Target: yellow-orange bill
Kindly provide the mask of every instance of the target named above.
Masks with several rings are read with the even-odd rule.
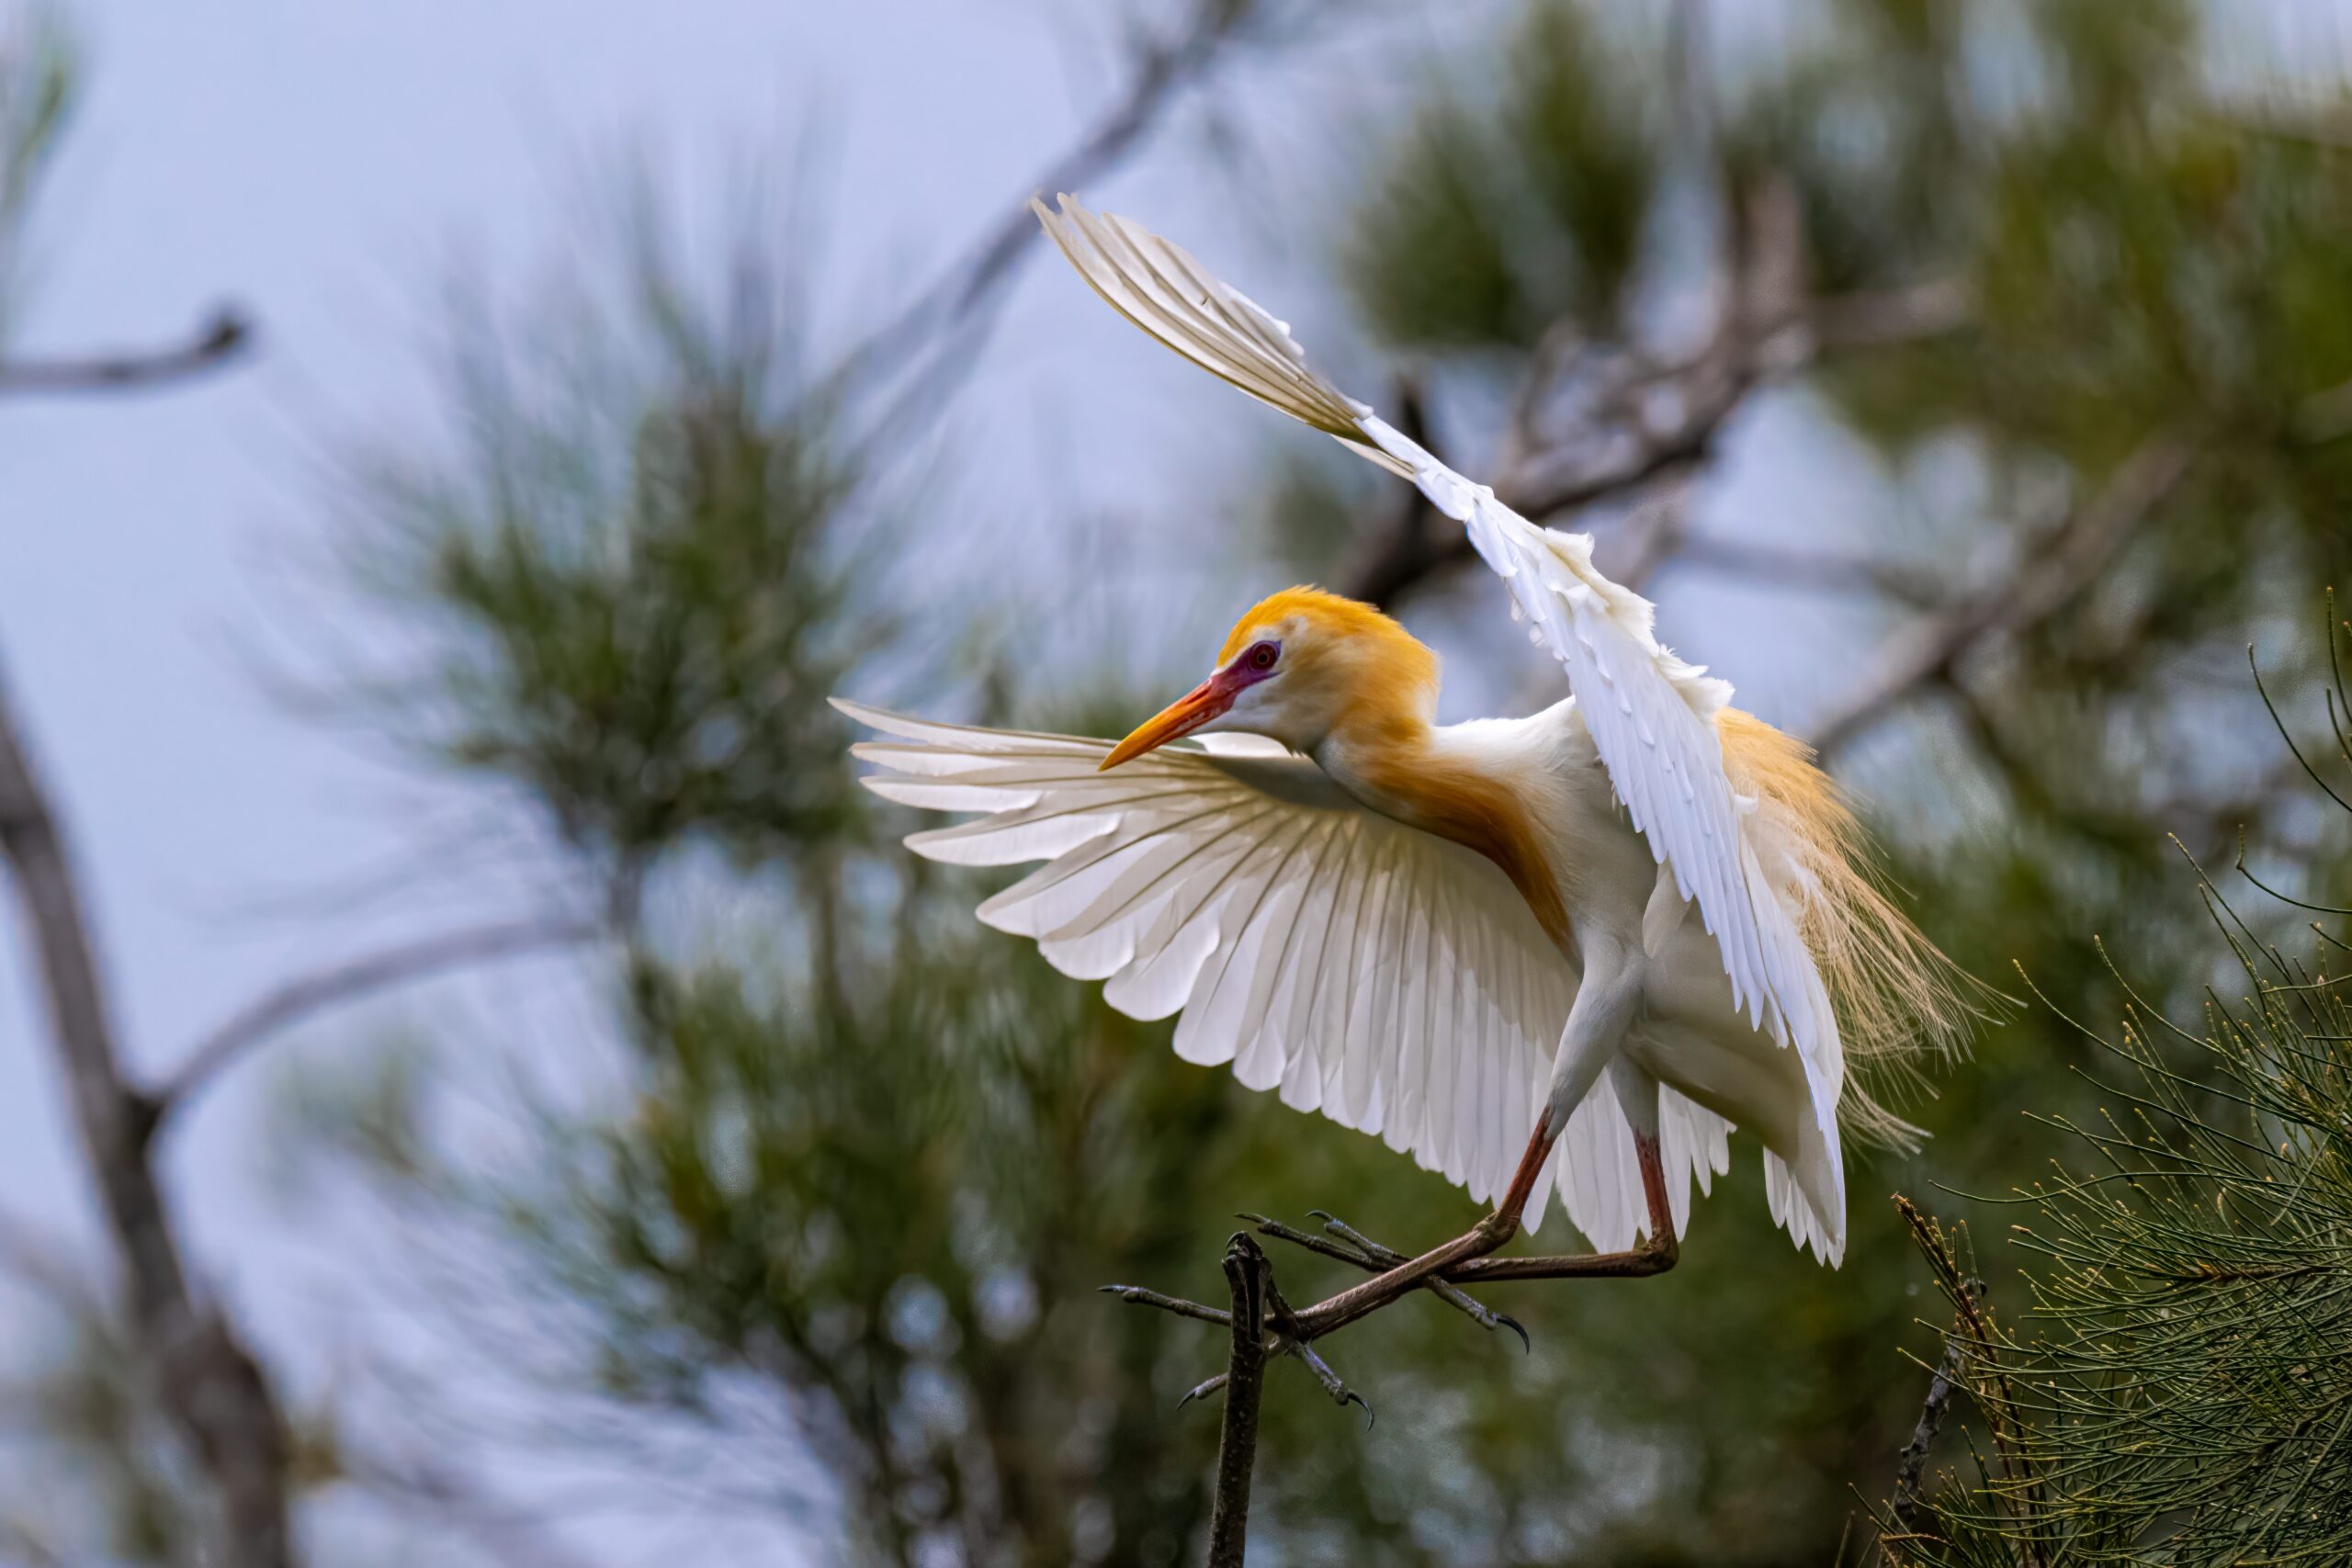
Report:
[[[1098,771],[1107,771],[1194,730],[1222,714],[1231,705],[1232,694],[1212,678],[1141,725],[1114,747],[1100,764]]]

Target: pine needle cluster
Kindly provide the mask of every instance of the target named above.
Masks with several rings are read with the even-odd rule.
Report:
[[[2102,1043],[2119,1070],[2101,1084],[2108,1109],[2094,1120],[2052,1119],[2074,1147],[2054,1176],[2007,1201],[2022,1212],[2008,1238],[2029,1256],[2030,1308],[2013,1323],[1994,1314],[1962,1262],[1964,1240],[1921,1217],[1913,1230],[1956,1314],[1948,1360],[1982,1418],[1959,1478],[1928,1499],[1900,1495],[1882,1517],[1883,1551],[1896,1564],[2025,1568],[2095,1563],[2230,1564],[2352,1562],[2352,952],[2342,921],[2352,910],[2325,886],[2278,886],[2240,865],[2257,899],[2315,918],[2290,940],[2265,931],[2262,908],[2199,881],[2226,958],[2229,983],[2208,987],[2201,1021],[2184,1029],[2132,991],[2119,1029]],[[2330,756],[2298,752],[2329,815],[2352,815],[2337,768],[2352,769],[2352,707],[2340,646],[2352,631],[2330,607]]]

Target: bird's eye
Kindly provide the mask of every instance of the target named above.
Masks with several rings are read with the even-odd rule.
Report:
[[[1249,667],[1261,672],[1270,671],[1274,667],[1279,656],[1279,645],[1272,642],[1261,642],[1252,649],[1247,658]]]

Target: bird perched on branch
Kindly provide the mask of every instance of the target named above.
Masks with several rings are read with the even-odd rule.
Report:
[[[1589,537],[1536,527],[1315,373],[1281,323],[1166,241],[1062,197],[1059,212],[1035,204],[1048,234],[1102,299],[1170,349],[1414,483],[1467,534],[1539,640],[1561,660],[1573,695],[1532,716],[1437,726],[1438,659],[1379,610],[1307,587],[1273,593],[1233,626],[1204,681],[1117,742],[933,724],[842,702],[844,713],[888,737],[854,749],[884,770],[865,781],[887,799],[980,817],[908,839],[927,858],[966,864],[1046,863],[978,908],[989,925],[1031,938],[1064,974],[1104,982],[1109,1004],[1140,1020],[1179,1014],[1175,1051],[1385,1141],[1497,1206],[1474,1232],[1419,1260],[1430,1269],[1496,1249],[1559,1192],[1572,1222],[1604,1256],[1551,1272],[1648,1272],[1671,1264],[1697,1184],[1726,1169],[1735,1127],[1760,1140],[1770,1210],[1798,1245],[1835,1265],[1847,1238],[1841,1129],[1900,1143],[1912,1133],[1866,1096],[1850,1066],[1905,1063],[1957,1043],[1973,1010],[1972,985],[1881,892],[1853,815],[1803,745],[1729,705],[1731,690],[1657,643],[1651,604],[1595,570]]]

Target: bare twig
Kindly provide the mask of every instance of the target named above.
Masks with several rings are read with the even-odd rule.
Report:
[[[152,1371],[158,1400],[221,1501],[221,1561],[237,1568],[284,1568],[294,1560],[288,1525],[286,1471],[289,1446],[286,1426],[269,1385],[220,1309],[191,1289],[152,1159],[153,1103],[132,1088],[123,1073],[69,853],[17,725],[4,683],[0,685],[0,852],[10,865],[42,977],[54,1050],[128,1285],[128,1317]]]
[[[1813,728],[1813,743],[1825,754],[1848,742],[1917,692],[1947,677],[1960,660],[1996,634],[2014,635],[2038,625],[2081,592],[2186,475],[2198,446],[2186,432],[2168,430],[2149,437],[2118,466],[2100,492],[2019,555],[2013,570],[1897,630],[1861,662],[1870,675]]]
[[[1953,1364],[1960,1381],[1969,1387],[1973,1404],[1984,1416],[1993,1441],[1995,1454],[2019,1508],[2028,1508],[2039,1502],[2040,1483],[2016,1423],[2019,1402],[1997,1353],[1999,1346],[1990,1313],[1983,1302],[1981,1282],[1965,1272],[1943,1227],[1898,1192],[1892,1200],[1956,1314],[1955,1325],[1948,1333],[1948,1347],[1957,1340],[1962,1353]],[[2039,1537],[2028,1528],[2018,1538],[2024,1562],[2031,1568],[2046,1568],[2048,1556]]]
[[[1231,1296],[1229,1359],[1224,1385],[1225,1401],[1211,1521],[1210,1568],[1242,1568],[1267,1348],[1262,1328],[1272,1270],[1261,1249],[1244,1233],[1230,1238],[1223,1263]]]
[[[604,930],[594,921],[573,918],[542,917],[499,922],[401,943],[285,982],[244,1006],[206,1035],[152,1095],[159,1117],[166,1118],[243,1055],[316,1015],[388,987],[528,953],[572,946],[594,940]]]
[[[1900,1454],[1890,1511],[1896,1527],[1906,1531],[1917,1531],[1922,1521],[1921,1488],[1927,1461],[1942,1425],[1959,1377],[1963,1352],[1963,1342],[1956,1333],[1947,1334],[1943,1353],[1930,1378],[1929,1386],[1913,1433]]]
[[[251,323],[235,307],[219,307],[193,337],[186,343],[156,350],[130,351],[62,359],[0,359],[0,395],[50,395],[111,392],[164,386],[227,366],[250,345],[254,334]]]

